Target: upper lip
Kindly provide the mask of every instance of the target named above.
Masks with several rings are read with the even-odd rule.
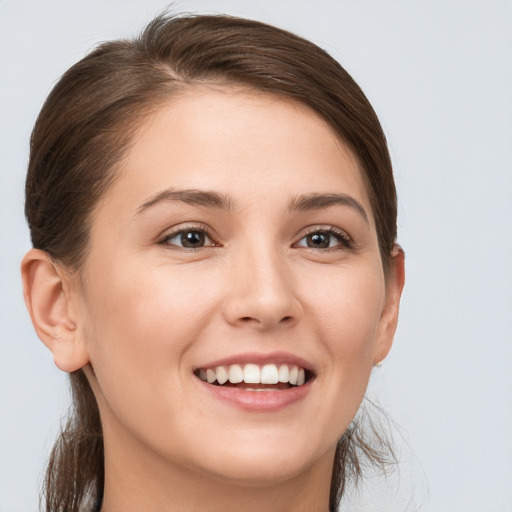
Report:
[[[280,351],[278,352],[265,353],[253,352],[246,352],[229,356],[202,364],[196,367],[196,370],[200,369],[213,368],[220,366],[227,366],[235,364],[239,364],[241,365],[251,363],[260,365],[271,364],[284,364],[295,365],[305,369],[312,373],[315,373],[314,367],[311,363],[300,357],[290,353]]]

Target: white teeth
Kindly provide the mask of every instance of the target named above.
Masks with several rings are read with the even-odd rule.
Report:
[[[231,365],[228,372],[229,378],[229,382],[234,384],[242,382],[244,379],[244,375],[241,366],[237,365]]]
[[[289,370],[288,365],[284,364],[279,367],[278,381],[282,383],[286,383],[289,382]]]
[[[207,369],[206,371],[206,375],[208,383],[212,383],[215,382],[216,378],[216,374],[215,370],[211,369]]]
[[[299,370],[297,366],[294,365],[290,368],[289,373],[289,383],[293,385],[297,385],[298,373]]]
[[[278,372],[277,368],[275,364],[268,364],[262,367],[261,374],[261,384],[277,384],[279,380],[278,379]]]
[[[224,367],[220,366],[216,368],[216,376],[218,383],[222,385],[223,384],[228,381],[228,373]]]
[[[256,364],[250,363],[243,366],[236,364],[225,366],[219,366],[215,368],[199,369],[196,375],[203,381],[212,384],[216,382],[220,385],[227,383],[236,384],[243,382],[247,384],[257,384],[274,385],[280,383],[288,383],[293,386],[301,386],[305,384],[306,380],[306,371],[298,366],[285,364],[278,365],[274,364],[266,364],[261,367]],[[269,391],[276,388],[245,387],[246,390],[256,391],[260,391],[264,390]]]
[[[243,379],[245,383],[253,383],[258,384],[261,382],[260,377],[260,370],[257,364],[245,364],[243,372]]]

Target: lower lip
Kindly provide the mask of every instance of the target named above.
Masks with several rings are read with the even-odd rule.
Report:
[[[260,412],[276,412],[294,404],[304,399],[311,389],[312,379],[304,385],[283,390],[269,391],[249,391],[241,388],[216,386],[197,379],[198,383],[203,386],[205,390],[217,398],[228,403],[233,406],[249,411]]]

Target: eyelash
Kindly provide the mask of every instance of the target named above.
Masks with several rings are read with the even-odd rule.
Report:
[[[182,227],[180,229],[167,234],[157,243],[160,245],[165,246],[169,248],[176,248],[193,251],[195,250],[213,247],[217,247],[221,245],[214,241],[215,238],[211,230],[205,225],[199,224],[201,225],[193,225]],[[176,245],[178,244],[169,243],[172,239],[192,232],[196,233],[200,233],[206,236],[210,240],[211,244],[198,247],[187,247]]]
[[[311,228],[301,237],[299,241],[293,244],[292,247],[302,247],[314,250],[325,252],[337,251],[345,249],[354,249],[354,243],[350,236],[344,231],[338,228],[331,226],[316,226]],[[189,225],[191,226],[180,227],[180,229],[167,234],[158,242],[158,244],[170,248],[177,248],[191,251],[219,246],[221,245],[215,242],[215,237],[209,227],[205,225]],[[197,247],[187,247],[169,242],[173,239],[184,235],[188,233],[197,233],[205,235],[209,239],[210,244]],[[299,245],[299,243],[308,237],[317,234],[323,234],[329,237],[334,237],[340,243],[332,247],[319,248],[311,247],[304,245]]]
[[[354,243],[351,237],[344,231],[338,228],[331,226],[316,226],[309,229],[306,233],[294,246],[299,247],[303,247],[314,250],[325,252],[337,251],[345,249],[354,249]],[[317,248],[297,244],[309,236],[316,234],[324,234],[330,237],[334,237],[340,243],[332,247],[322,248]]]

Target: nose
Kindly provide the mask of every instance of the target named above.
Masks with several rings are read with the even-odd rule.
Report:
[[[237,255],[236,262],[231,261],[226,297],[224,303],[223,312],[226,320],[229,324],[239,327],[248,327],[263,331],[278,327],[290,326],[298,322],[301,314],[301,305],[296,295],[296,283],[285,257],[278,254],[278,251],[260,249],[258,250],[246,250],[243,255]]]

